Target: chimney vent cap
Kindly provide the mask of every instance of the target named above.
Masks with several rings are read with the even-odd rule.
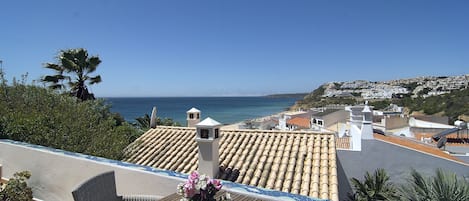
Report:
[[[200,122],[201,123],[196,124],[197,127],[212,127],[219,126],[222,124],[218,122],[209,117],[207,117],[207,118]]]

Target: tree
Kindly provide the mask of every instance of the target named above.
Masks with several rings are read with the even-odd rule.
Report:
[[[93,77],[89,75],[96,70],[101,61],[98,56],[89,56],[87,50],[82,48],[74,49],[61,50],[58,56],[58,63],[46,63],[44,67],[55,71],[56,75],[47,75],[43,77],[42,81],[50,84],[49,87],[53,89],[67,89],[67,86],[63,84],[64,80],[70,89],[70,94],[82,100],[91,100],[95,99],[93,94],[88,91],[87,85],[92,85],[101,82],[101,76],[99,75]]]
[[[437,169],[434,177],[425,178],[419,173],[415,170],[412,170],[408,185],[401,186],[400,190],[402,193],[402,197],[404,200],[415,201],[440,200],[447,201],[452,201],[469,200],[469,183],[468,183],[462,179],[458,179],[454,173],[447,172],[443,172],[441,169]]]
[[[398,200],[400,196],[397,196],[397,190],[392,183],[389,182],[389,177],[386,173],[384,169],[378,169],[371,175],[367,171],[364,177],[364,181],[362,182],[355,178],[352,178],[351,181],[355,192],[353,194],[349,194],[348,199],[354,201],[366,201],[389,200]]]
[[[109,105],[105,104],[104,100],[77,101],[77,99],[68,95],[56,93],[49,89],[32,85],[25,85],[18,83],[14,85],[0,85],[0,139],[4,138],[19,141],[76,152],[109,158],[118,160],[122,159],[124,148],[140,136],[141,132],[125,121],[120,116],[110,112]]]

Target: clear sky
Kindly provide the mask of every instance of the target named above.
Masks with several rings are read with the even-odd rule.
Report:
[[[199,0],[138,0],[134,1],[98,0],[65,1],[53,0],[2,0],[0,4],[0,58],[3,62],[3,68],[9,78],[28,72],[30,81],[54,72],[42,67],[45,62],[54,62],[58,51],[62,49],[84,47],[93,55],[98,55],[103,61],[96,72],[103,77],[103,82],[90,88],[97,97],[122,96],[218,96],[261,95],[276,93],[310,92],[324,82],[362,79],[377,81],[428,75],[460,75],[469,73],[469,0],[371,0],[367,1],[291,0],[278,1],[272,0]]]

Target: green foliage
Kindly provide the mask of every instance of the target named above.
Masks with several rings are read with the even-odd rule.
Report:
[[[469,115],[469,89],[464,89],[462,90],[455,90],[450,93],[440,95],[436,96],[431,96],[426,98],[418,97],[413,99],[411,98],[406,98],[398,100],[392,101],[397,104],[406,106],[411,111],[421,111],[429,115],[433,114],[440,113],[440,112],[449,117],[451,123],[458,119],[459,115]]]
[[[7,183],[4,189],[1,189],[0,194],[0,200],[5,201],[31,201],[33,200],[32,189],[27,185],[26,180],[30,178],[31,176],[30,172],[26,171],[22,171],[24,172],[19,172],[14,174],[14,178],[10,179]]]
[[[428,91],[429,93],[432,89],[427,87],[423,89],[418,92],[417,95],[420,96],[428,94]]]
[[[87,84],[90,85],[101,82],[101,76],[99,75],[92,77],[89,75],[96,70],[101,61],[97,56],[89,56],[87,50],[82,48],[74,49],[61,50],[59,54],[57,63],[46,63],[44,67],[55,71],[55,75],[48,75],[43,77],[42,81],[49,84],[50,89],[66,89],[70,86],[70,94],[82,100],[95,100],[94,95],[88,91]],[[63,84],[64,80],[67,85]]]
[[[391,104],[391,101],[389,100],[379,100],[377,101],[371,101],[369,104],[372,106],[374,106],[373,110],[381,110],[387,107]]]
[[[65,95],[57,94],[50,90],[36,86],[17,84],[10,86],[3,84],[0,88],[0,127],[0,138],[4,138],[61,149],[76,152],[109,158],[118,160],[122,158],[124,148],[138,137],[141,133],[131,125],[123,120],[120,116],[110,112],[109,106],[105,105],[103,100],[77,101],[76,98]]]
[[[384,169],[377,169],[372,175],[368,172],[365,174],[363,182],[355,178],[353,178],[350,180],[353,186],[355,193],[349,195],[348,198],[349,200],[358,201],[364,201],[387,200],[396,200],[400,197],[397,194],[397,190],[393,184],[388,180],[390,179]]]
[[[434,177],[424,178],[421,174],[414,170],[412,170],[410,178],[407,185],[401,186],[400,191],[402,192],[402,196],[403,200],[416,201],[439,200],[452,201],[469,200],[469,183],[461,179],[458,179],[454,173],[447,172],[443,172],[441,169],[437,169]]]
[[[136,118],[136,123],[135,121],[134,126],[144,131],[149,129],[150,127],[150,119],[151,121],[150,115],[146,114],[144,116]],[[156,125],[169,126],[180,126],[182,125],[178,122],[175,122],[174,120],[170,118],[166,118],[162,119],[159,117],[157,117],[156,121]]]

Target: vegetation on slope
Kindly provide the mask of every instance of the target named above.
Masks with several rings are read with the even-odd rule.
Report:
[[[21,84],[15,81],[10,85],[8,85],[0,68],[0,115],[0,138],[26,142],[65,150],[109,158],[118,160],[122,158],[124,148],[138,137],[141,133],[117,114],[111,113],[108,106],[101,100],[78,101],[77,98],[56,93],[48,89],[32,85],[26,85],[24,79]]]

